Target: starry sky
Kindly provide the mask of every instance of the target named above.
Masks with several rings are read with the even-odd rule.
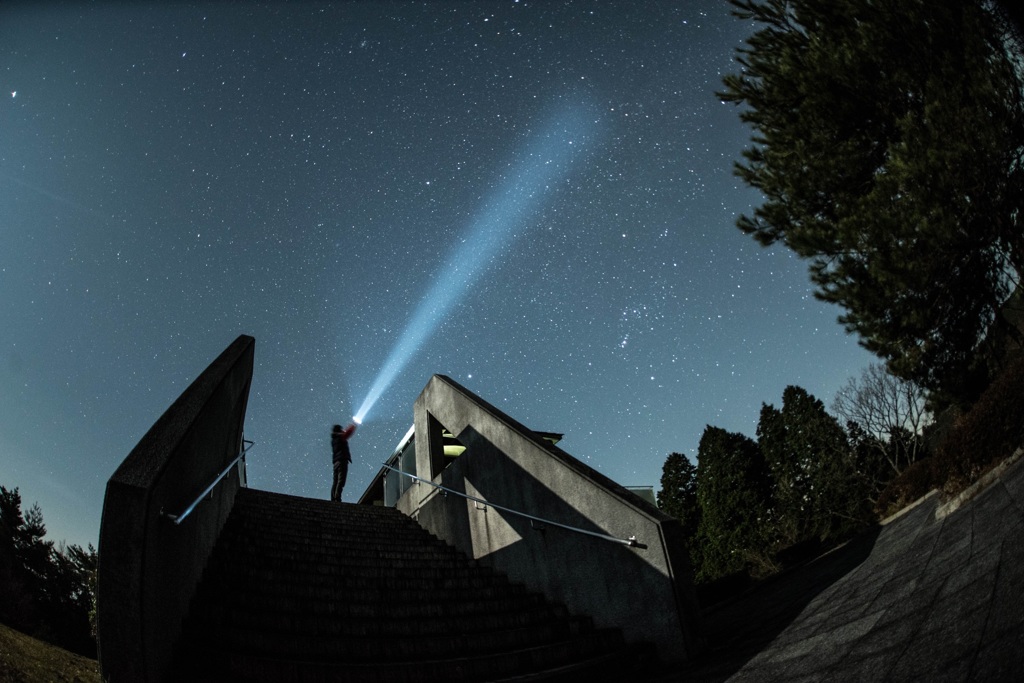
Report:
[[[257,443],[247,458],[250,486],[312,497],[330,497],[330,424],[349,422],[425,302],[447,290],[451,299],[428,324],[351,442],[355,460],[343,498],[355,501],[412,423],[412,403],[433,373],[446,374],[533,429],[565,433],[561,447],[623,485],[658,485],[665,456],[676,450],[693,456],[706,423],[754,436],[761,403],[779,404],[784,386],[797,383],[826,402],[872,359],[834,320],[841,311],[812,299],[806,264],[781,248],[763,249],[733,226],[760,199],[731,173],[751,133],[715,94],[752,26],[731,16],[722,1],[465,1],[443,2],[228,3],[3,3],[0,20],[0,483],[41,506],[51,540],[97,544],[105,482],[150,426],[201,371],[240,333],[256,337],[256,361],[244,432]],[[455,289],[444,290],[452,272],[467,273]],[[490,252],[472,246],[501,232]]]

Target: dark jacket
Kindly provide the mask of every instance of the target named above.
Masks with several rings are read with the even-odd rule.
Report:
[[[351,463],[352,461],[350,450],[347,442],[349,438],[355,430],[351,425],[345,429],[340,431],[333,431],[331,437],[331,441],[334,463],[342,462]]]

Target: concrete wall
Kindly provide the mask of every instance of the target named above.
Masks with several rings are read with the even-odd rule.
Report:
[[[107,482],[99,541],[98,596],[97,600],[99,657],[103,679],[114,683],[161,682],[166,675],[181,626],[205,563],[234,501],[239,482],[239,471],[236,467],[180,526],[160,514],[162,510],[177,515],[208,486],[239,452],[252,373],[255,339],[241,335],[195,380],[152,427]]]
[[[699,614],[693,593],[691,568],[681,542],[682,531],[677,521],[540,437],[445,376],[435,375],[416,401],[414,411],[417,475],[489,502],[557,522],[621,538],[636,537],[647,549],[633,548],[551,526],[539,531],[531,521],[451,494],[446,496],[427,484],[414,484],[399,501],[399,508],[437,536],[576,612],[592,616],[598,626],[620,627],[628,640],[655,642],[662,660],[679,661],[691,658],[699,651]],[[468,449],[445,470],[439,436],[442,424]]]

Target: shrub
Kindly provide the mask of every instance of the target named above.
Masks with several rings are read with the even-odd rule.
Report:
[[[935,469],[935,461],[932,457],[918,461],[907,467],[886,486],[879,496],[875,506],[876,511],[879,517],[884,519],[925,495],[938,485]]]
[[[1005,369],[983,393],[969,411],[959,419],[939,448],[935,458],[935,474],[945,493],[953,495],[967,487],[994,465],[1012,455],[1024,442],[1024,401],[1020,400],[1024,392],[1024,358],[1019,358]]]

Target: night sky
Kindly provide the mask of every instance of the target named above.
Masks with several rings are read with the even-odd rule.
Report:
[[[257,443],[247,460],[251,487],[328,499],[330,484],[329,426],[349,421],[408,329],[411,353],[351,441],[355,461],[344,498],[355,501],[412,423],[412,403],[433,373],[446,374],[533,429],[565,433],[560,446],[623,485],[658,485],[664,460],[674,450],[693,456],[706,423],[754,436],[761,402],[779,404],[786,384],[799,384],[826,402],[872,359],[834,321],[840,310],[813,300],[805,264],[782,248],[763,249],[733,226],[760,198],[735,178],[731,167],[750,138],[734,107],[717,99],[723,74],[738,70],[733,52],[751,29],[720,0],[673,2],[503,2],[214,3],[2,4],[0,17],[0,483],[41,506],[51,540],[96,544],[105,482],[139,439],[196,376],[240,333],[256,337],[256,365],[244,432]]]

